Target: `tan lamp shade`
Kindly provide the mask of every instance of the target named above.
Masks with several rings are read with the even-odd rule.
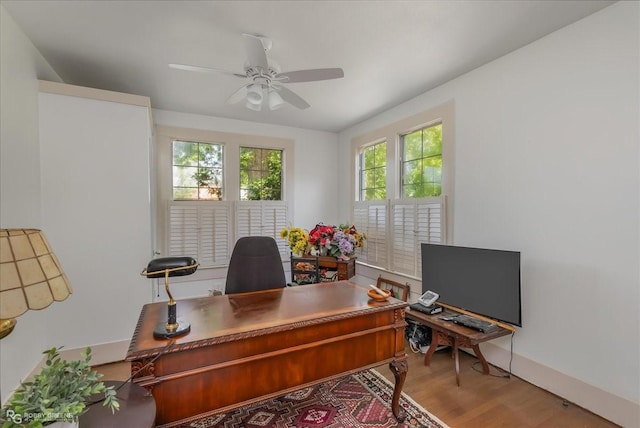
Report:
[[[0,229],[0,319],[8,319],[17,317],[30,309],[37,310],[45,308],[55,301],[64,301],[72,292],[70,284],[42,231],[35,229]]]

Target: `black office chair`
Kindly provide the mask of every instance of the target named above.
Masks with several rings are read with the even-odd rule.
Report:
[[[236,243],[231,256],[226,280],[225,293],[230,294],[278,288],[283,288],[287,285],[281,258],[275,238],[262,236],[241,237]]]

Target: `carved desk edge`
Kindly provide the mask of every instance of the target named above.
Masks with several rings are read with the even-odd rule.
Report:
[[[230,342],[264,335],[264,332],[275,333],[289,331],[299,328],[350,318],[354,318],[362,315],[368,312],[384,312],[393,309],[394,313],[394,324],[389,326],[398,329],[403,329],[407,324],[405,320],[405,313],[409,303],[401,301],[397,301],[388,305],[374,306],[358,310],[340,314],[290,323],[277,326],[243,332],[226,336],[204,339],[198,341],[178,344],[174,343],[170,349],[166,349],[170,341],[159,339],[157,348],[144,351],[135,351],[132,349],[142,327],[142,321],[146,312],[147,305],[144,306],[139,317],[125,360],[130,361],[143,358],[153,357],[161,353],[166,353],[183,351],[212,345],[222,343]]]

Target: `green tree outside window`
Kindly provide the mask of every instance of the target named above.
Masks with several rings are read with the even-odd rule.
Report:
[[[193,142],[174,140],[173,145],[173,200],[221,200],[223,196],[223,146],[219,144]]]
[[[282,165],[283,151],[271,149],[240,147],[240,200],[282,200]]]
[[[386,198],[386,165],[387,145],[385,141],[364,148],[360,154],[360,200],[380,200]]]
[[[402,149],[403,153],[402,166],[402,197],[407,198],[415,198],[441,196],[442,190],[442,123],[423,128],[402,136]]]

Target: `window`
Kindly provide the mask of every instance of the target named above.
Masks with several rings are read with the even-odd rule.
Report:
[[[356,199],[353,208],[353,223],[367,234],[367,243],[358,256],[358,261],[384,270],[417,278],[421,277],[420,244],[424,242],[447,243],[451,236],[451,220],[454,209],[446,204],[453,199],[454,140],[453,135],[453,102],[444,105],[397,122],[353,139],[352,146],[356,171],[354,187]]]
[[[282,150],[240,147],[240,200],[282,200]]]
[[[385,141],[363,148],[360,153],[359,166],[360,167],[359,194],[360,200],[382,200],[386,198],[386,167],[387,145]]]
[[[204,268],[227,267],[235,243],[240,237],[254,235],[271,236],[275,238],[284,260],[290,255],[285,241],[279,237],[279,231],[288,224],[290,215],[289,201],[292,200],[293,185],[291,177],[293,172],[294,146],[292,140],[287,139],[179,128],[158,125],[156,129],[157,178],[156,182],[157,252],[163,256],[193,256],[200,264],[196,279],[219,278],[224,272]]]
[[[409,198],[440,196],[442,191],[442,124],[432,125],[401,136],[402,155],[402,197]]]
[[[221,200],[223,196],[223,147],[219,144],[215,144],[174,140],[172,146],[173,158],[173,200]]]

